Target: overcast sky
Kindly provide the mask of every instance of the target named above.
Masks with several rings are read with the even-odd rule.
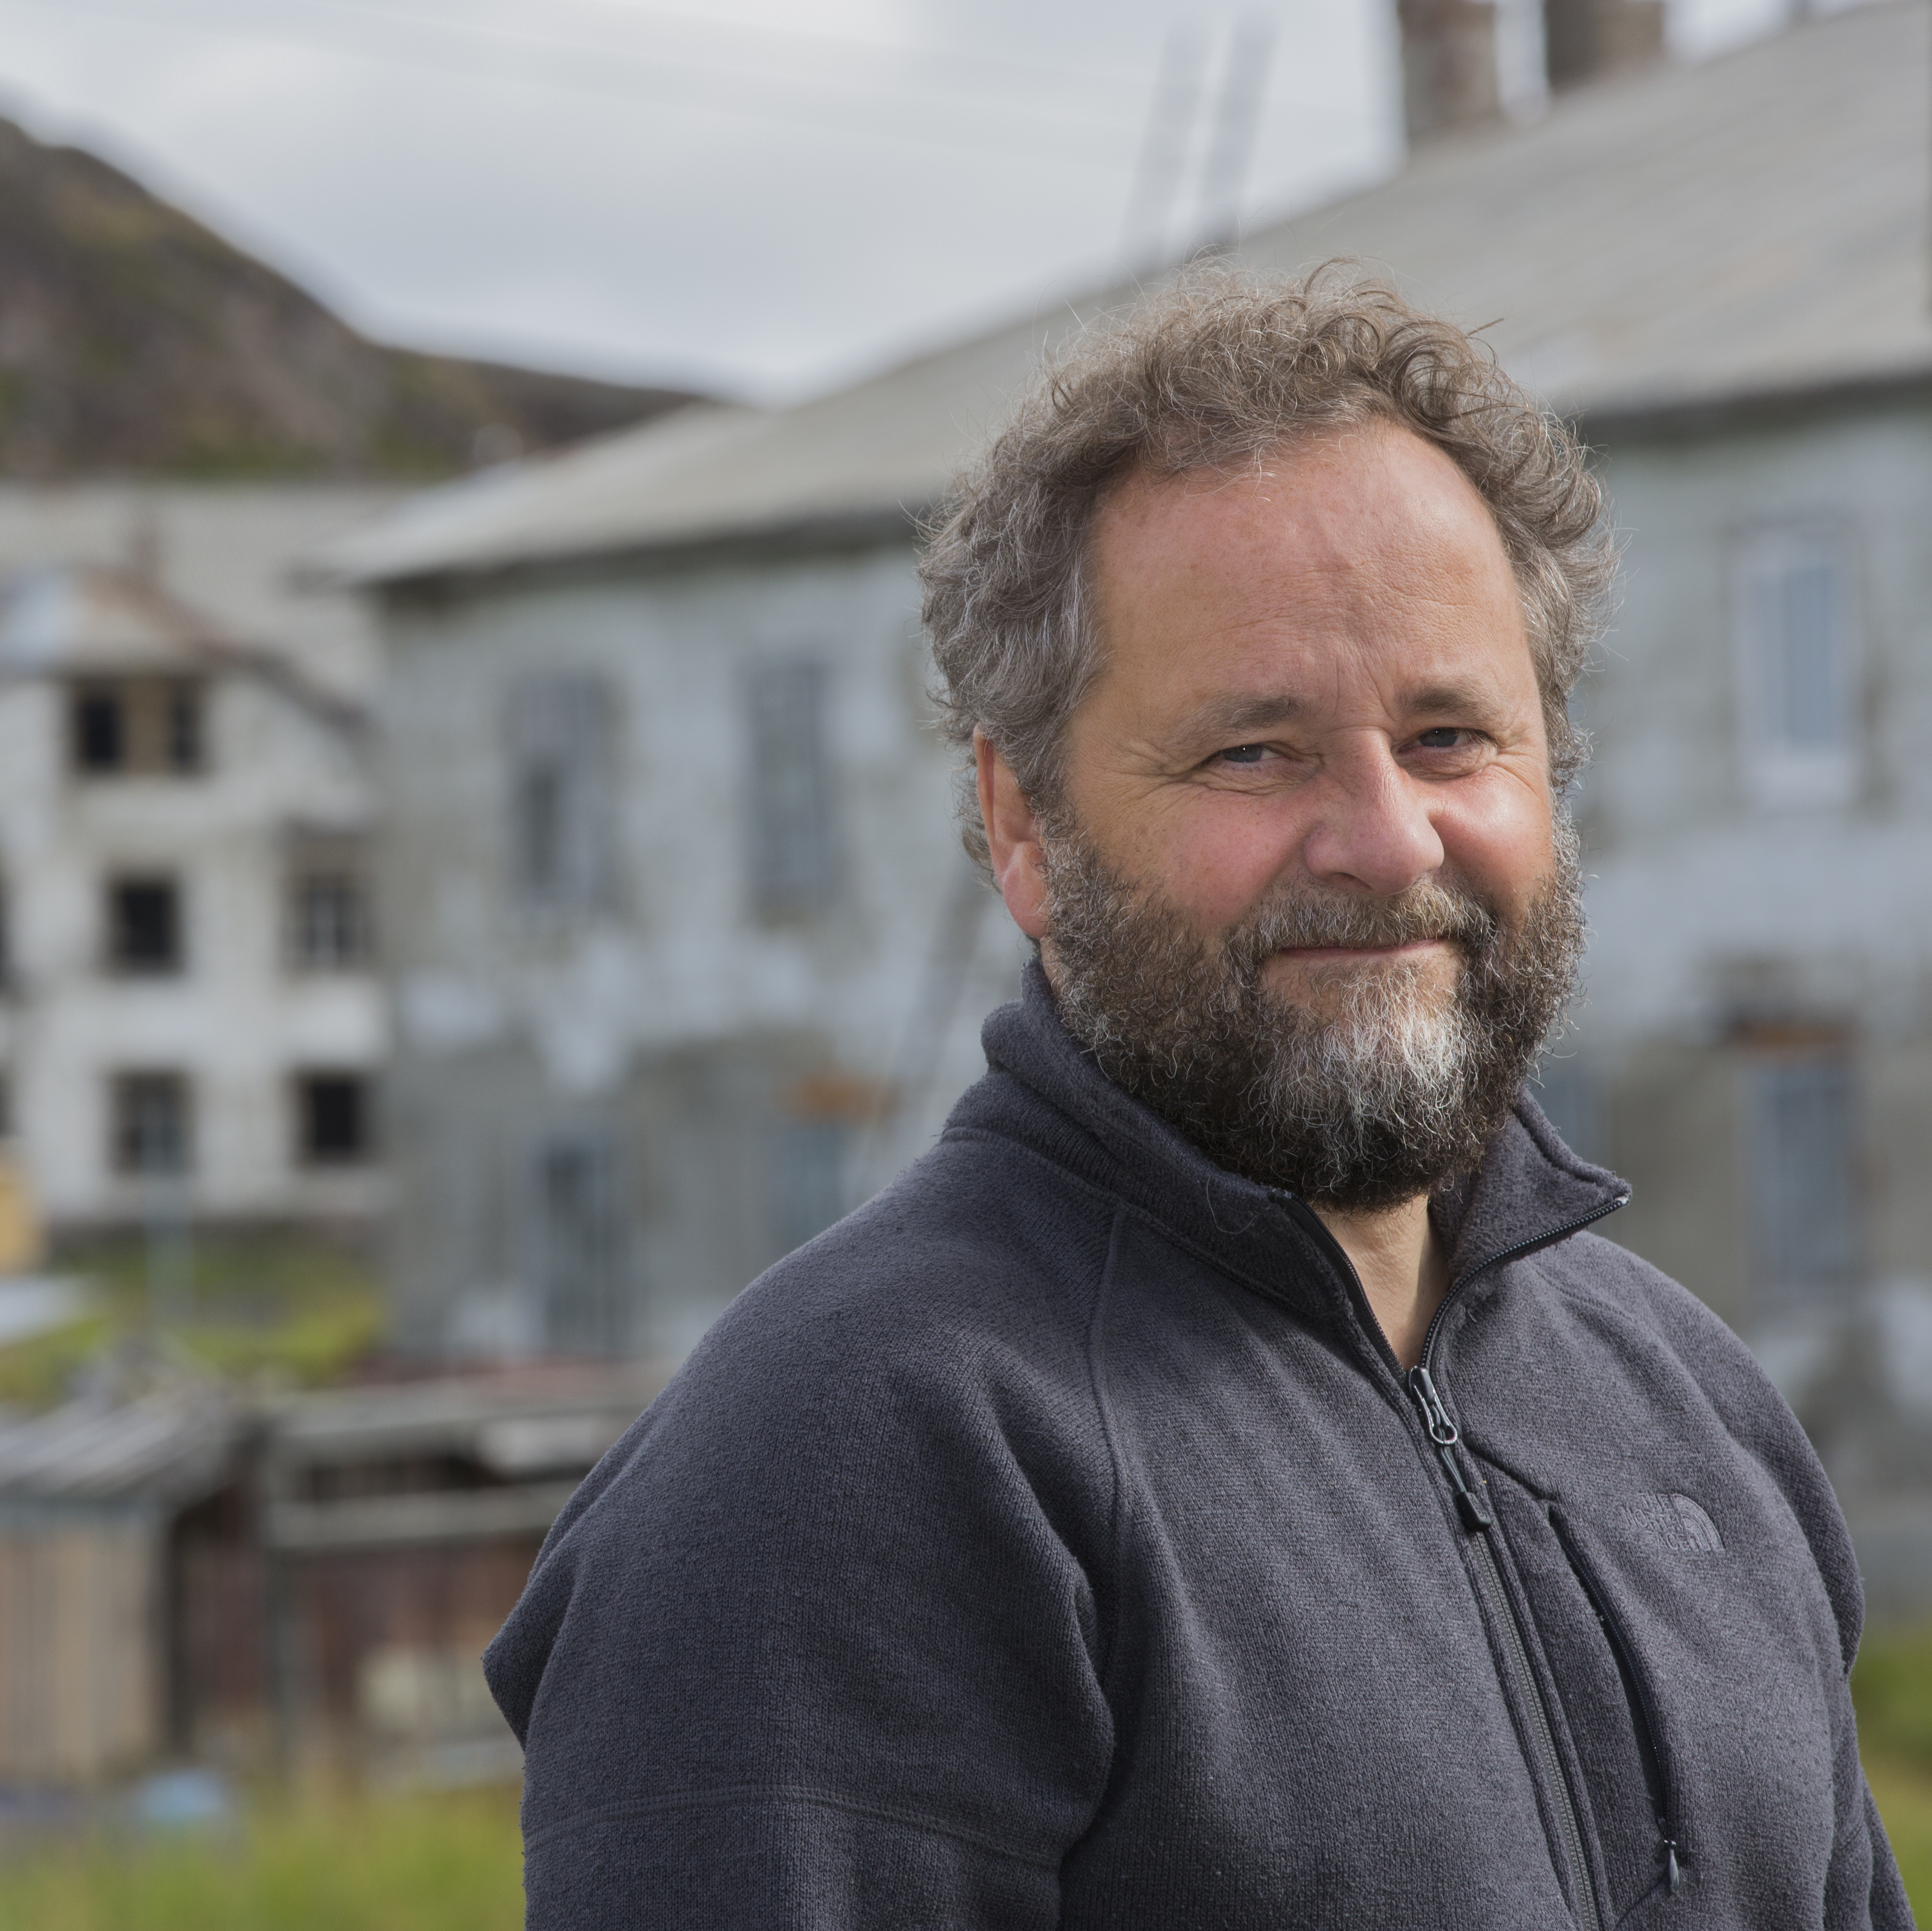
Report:
[[[0,0],[0,106],[40,136],[89,145],[300,280],[370,333],[399,343],[773,399],[820,387],[1055,293],[1086,287],[1154,246],[1182,244],[1216,225],[1251,121],[1238,208],[1250,224],[1388,171],[1400,155],[1393,0],[1263,0],[1216,10],[1163,0]],[[1670,0],[1672,41],[1682,57],[1701,58],[1774,24],[1788,0]],[[1518,110],[1534,107],[1535,0],[1501,0]]]

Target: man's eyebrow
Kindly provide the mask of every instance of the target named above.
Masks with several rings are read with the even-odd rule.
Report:
[[[1466,682],[1450,682],[1424,686],[1402,694],[1401,708],[1407,712],[1452,712],[1487,709],[1496,702],[1496,691],[1486,681],[1474,679]]]
[[[1282,691],[1246,696],[1231,694],[1208,700],[1187,716],[1184,730],[1188,736],[1238,741],[1246,733],[1298,721],[1308,713],[1307,703],[1292,692]],[[1400,708],[1406,714],[1478,713],[1494,707],[1496,693],[1484,679],[1448,681],[1421,686],[1402,694]]]
[[[1244,697],[1231,694],[1207,701],[1188,716],[1185,726],[1188,734],[1238,739],[1244,733],[1297,720],[1306,713],[1306,703],[1291,693],[1282,692]]]

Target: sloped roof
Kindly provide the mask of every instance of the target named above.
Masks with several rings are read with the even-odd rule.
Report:
[[[88,1504],[137,1501],[177,1505],[211,1492],[224,1478],[242,1423],[236,1410],[215,1390],[196,1387],[154,1391],[132,1401],[84,1398],[40,1416],[0,1422],[0,1507],[9,1501]]]
[[[1504,364],[1562,410],[1593,418],[1932,373],[1932,310],[1928,310],[1928,8],[1924,0],[1892,0],[1814,20],[1704,65],[1658,67],[1562,97],[1541,121],[1431,147],[1393,180],[1252,235],[1241,252],[1256,266],[1284,271],[1352,255],[1425,305],[1486,332]],[[959,460],[1050,345],[1078,324],[1070,307],[980,337],[785,411],[694,406],[656,424],[422,496],[328,554],[338,577],[368,583],[916,514],[939,499]],[[1089,316],[1132,297],[1118,288],[1081,305]]]
[[[56,564],[33,567],[0,583],[0,677],[244,672],[272,685],[296,705],[336,730],[355,730],[366,721],[359,707],[313,682],[287,657],[229,635],[212,619],[138,574],[92,565]]]
[[[28,570],[0,588],[0,666],[15,672],[166,670],[210,667],[232,647],[212,622],[138,576],[92,566],[56,565]]]

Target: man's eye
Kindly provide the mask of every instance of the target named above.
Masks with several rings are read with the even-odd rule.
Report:
[[[1460,727],[1436,727],[1420,733],[1416,741],[1419,748],[1431,750],[1446,750],[1458,748],[1465,733]]]
[[[1224,750],[1219,755],[1222,762],[1235,764],[1257,764],[1266,754],[1266,747],[1260,745],[1245,745]]]

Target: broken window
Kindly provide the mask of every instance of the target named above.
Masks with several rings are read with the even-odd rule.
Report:
[[[184,946],[178,882],[166,877],[140,877],[115,879],[108,887],[108,963],[113,971],[129,976],[164,976],[177,973],[182,969]]]
[[[832,895],[837,883],[838,857],[825,729],[826,670],[819,662],[801,659],[763,664],[753,669],[748,682],[750,756],[750,871],[753,904],[761,916],[797,916],[822,907]]]
[[[287,952],[290,966],[299,971],[334,972],[358,970],[369,964],[373,951],[373,928],[364,847],[359,838],[304,836],[296,839],[290,849],[286,912]]]
[[[118,1074],[112,1081],[111,1157],[113,1166],[122,1173],[152,1175],[179,1174],[190,1170],[193,1153],[190,1093],[185,1075],[177,1071],[147,1071]]]
[[[373,1143],[370,1084],[367,1075],[358,1070],[303,1072],[296,1078],[298,1152],[302,1165],[314,1166],[354,1165],[365,1162],[370,1156]]]
[[[85,775],[182,775],[205,769],[204,691],[198,680],[161,677],[131,677],[88,682],[74,686],[70,697],[70,735],[74,768]]]
[[[1814,805],[1845,802],[1855,793],[1858,772],[1857,697],[1851,574],[1847,547],[1841,535],[1829,529],[1786,528],[1759,531],[1748,539],[1740,552],[1736,589],[1737,658],[1741,685],[1743,766],[1748,787],[1759,802],[1774,805]]]
[[[612,725],[615,698],[607,679],[591,673],[546,673],[519,678],[509,688],[506,709],[510,821],[508,835],[512,874],[518,901],[528,911],[567,918],[608,909],[613,895],[614,751]]]
[[[1764,1059],[1748,1070],[1747,1139],[1754,1269],[1768,1307],[1794,1309],[1834,1300],[1852,1283],[1861,1259],[1856,1183],[1857,1119],[1856,1088],[1851,1066],[1841,1054],[1825,1053]]]
[[[615,1351],[622,1343],[620,1300],[623,1246],[616,1150],[608,1137],[593,1130],[577,1130],[548,1135],[536,1147],[532,1177],[532,1265],[546,1343],[555,1352],[599,1354]]]

